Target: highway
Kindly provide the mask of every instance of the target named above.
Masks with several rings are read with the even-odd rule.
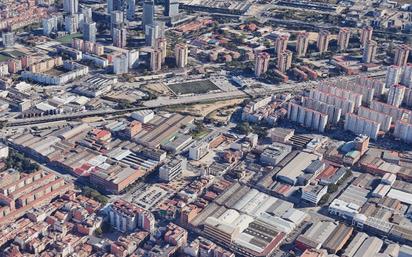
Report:
[[[16,119],[7,120],[6,127],[12,127],[38,124],[57,121],[66,121],[75,120],[88,117],[114,115],[120,115],[140,110],[183,105],[190,104],[204,103],[241,98],[268,96],[268,95],[282,93],[291,92],[315,87],[320,81],[307,81],[309,82],[289,83],[285,83],[278,85],[268,86],[264,86],[257,88],[248,88],[244,90],[236,90],[228,92],[221,92],[197,95],[178,97],[160,97],[154,100],[145,101],[142,106],[118,110],[114,109],[107,109],[81,112],[77,113],[68,113],[55,115]],[[351,76],[340,76],[332,78],[323,79],[322,82],[329,82],[337,81],[343,78],[351,78]],[[378,73],[364,73],[362,75],[366,76],[367,75],[372,76]]]
[[[251,90],[252,91],[246,93],[240,90],[228,92],[223,92],[200,95],[196,95],[176,98],[164,97],[160,97],[157,99],[144,102],[143,106],[124,109],[120,110],[110,109],[88,111],[77,113],[71,113],[54,115],[19,119],[14,119],[7,121],[6,127],[12,127],[26,125],[31,125],[54,121],[67,120],[74,120],[89,117],[97,116],[116,115],[128,113],[139,110],[150,109],[162,107],[178,106],[178,105],[202,103],[240,98],[244,97],[245,98],[251,95],[258,97],[263,95],[267,95],[275,93],[281,93],[291,91],[299,88],[298,84],[264,89],[263,88]]]

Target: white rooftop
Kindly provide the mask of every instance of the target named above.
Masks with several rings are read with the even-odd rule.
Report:
[[[392,188],[387,195],[387,196],[391,198],[396,199],[404,203],[406,203],[410,205],[412,205],[412,194],[402,191]]]

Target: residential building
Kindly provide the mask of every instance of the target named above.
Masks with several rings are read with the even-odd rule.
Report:
[[[96,24],[95,22],[86,22],[84,23],[83,32],[83,38],[85,41],[96,42],[96,31],[97,33]]]
[[[186,168],[186,166],[187,160],[182,158],[176,158],[160,167],[159,170],[159,176],[160,180],[164,181],[169,182],[182,175],[182,173]]]
[[[77,33],[79,27],[78,16],[76,15],[67,15],[69,16],[65,16],[64,22],[65,26],[65,31],[70,34]]]
[[[322,198],[327,192],[327,188],[326,186],[318,185],[309,185],[302,189],[302,193],[301,197],[302,199],[314,204],[317,205]]]
[[[288,50],[286,50],[279,54],[278,57],[277,68],[283,73],[290,69],[292,62],[292,52]]]
[[[127,20],[131,21],[134,20],[135,16],[136,8],[136,0],[127,0],[127,9],[126,14]]]
[[[405,44],[401,44],[403,45],[398,45],[395,50],[394,65],[401,66],[405,66],[407,63],[410,51],[411,48],[407,45]]]
[[[150,53],[150,67],[151,71],[156,72],[160,71],[162,66],[162,60],[163,62],[162,55],[162,51],[159,49],[153,49]]]
[[[412,64],[410,63],[409,63],[405,66],[404,67],[403,74],[401,80],[401,84],[407,87],[412,88]]]
[[[113,37],[113,29],[116,28],[120,28],[124,26],[124,12],[120,11],[112,11],[110,14],[110,23],[111,33]]]
[[[281,34],[283,35],[279,35],[276,39],[276,43],[275,44],[277,56],[278,56],[283,53],[283,52],[287,50],[287,46],[289,38],[289,35],[285,34]]]
[[[166,231],[164,235],[164,240],[168,243],[175,246],[185,246],[187,243],[188,234],[187,230],[173,223],[169,223],[166,227]]]
[[[153,23],[145,26],[145,40],[146,46],[148,46],[155,47],[156,41],[159,38],[164,38],[164,26],[165,26],[164,22],[157,21]]]
[[[119,55],[115,57],[113,61],[113,70],[114,74],[124,74],[128,72],[128,59],[126,55]]]
[[[388,104],[398,107],[402,104],[405,95],[405,91],[406,89],[404,86],[397,84],[393,85],[389,88],[389,89],[387,101]]]
[[[328,51],[329,44],[330,38],[330,32],[326,30],[321,30],[318,34],[317,47],[320,53],[324,53],[324,52]]]
[[[403,141],[407,143],[412,143],[412,124],[406,122],[398,121],[397,121],[395,125],[394,135],[396,138],[400,138]]]
[[[0,198],[2,202],[2,206],[0,208],[0,226],[8,224],[14,224],[16,220],[26,215],[29,210],[47,205],[55,198],[64,194],[69,190],[73,189],[74,185],[65,181],[63,178],[56,177],[53,173],[49,173],[43,170],[39,170],[28,174],[22,175],[22,173],[10,173],[7,171],[1,174],[0,185]]]
[[[175,52],[176,66],[180,68],[184,68],[187,66],[188,62],[188,48],[187,44],[177,44],[175,47]]]
[[[126,47],[127,41],[127,29],[125,28],[113,28],[113,45],[117,47],[123,48]]]
[[[48,36],[52,33],[57,31],[58,27],[58,18],[57,16],[53,16],[53,17],[46,18],[42,20],[43,31],[43,35]]]
[[[306,54],[309,42],[309,33],[307,32],[299,32],[297,36],[296,45],[296,56],[299,57],[305,56]]]
[[[88,66],[82,65],[78,63],[70,61],[65,61],[62,68],[67,71],[63,73],[40,73],[28,71],[22,71],[21,77],[25,79],[48,85],[60,85],[76,79],[77,78],[87,75],[89,72]]]
[[[162,63],[164,63],[166,59],[167,55],[167,42],[166,38],[162,37],[161,38],[157,38],[155,44],[155,48],[159,49],[161,52],[162,59]]]
[[[363,28],[361,32],[360,39],[361,47],[365,47],[367,43],[368,42],[372,40],[373,28],[371,26],[367,26]]]
[[[88,23],[89,23],[93,22],[92,15],[92,8],[87,6],[81,6],[81,13],[83,16],[83,22]]]
[[[347,113],[346,116],[344,125],[344,129],[347,130],[351,131],[356,134],[361,134],[366,135],[371,138],[375,140],[377,139],[378,135],[378,133],[380,130],[381,123],[377,122],[373,120],[356,115],[352,113]]]
[[[347,49],[349,45],[350,35],[351,37],[351,32],[349,28],[341,28],[338,35],[338,41],[337,39],[338,46],[340,51],[343,51]]]
[[[171,17],[177,16],[179,13],[179,4],[178,0],[165,0],[164,7],[164,16]]]
[[[124,200],[118,199],[110,205],[108,210],[109,216],[109,221],[112,226],[117,230],[124,232],[131,232],[138,228],[151,232],[154,230],[154,226],[155,220],[153,214],[150,212],[141,208],[136,205],[131,203]]]
[[[385,80],[386,88],[388,88],[394,85],[399,84],[401,75],[402,73],[402,69],[400,66],[392,65],[387,68],[387,71]]]
[[[375,41],[371,40],[365,44],[363,51],[363,55],[362,59],[363,63],[369,63],[374,62],[375,57],[377,49],[377,44]]]
[[[209,153],[209,144],[200,142],[198,144],[192,145],[189,149],[189,159],[194,160],[199,160]]]
[[[143,27],[145,27],[154,23],[155,7],[154,1],[152,0],[144,0],[143,5],[143,14],[142,21]]]
[[[14,32],[3,32],[2,35],[2,42],[4,47],[6,48],[14,46],[15,42],[15,36]]]
[[[265,73],[266,73],[267,69],[268,69],[270,56],[269,54],[265,52],[261,52],[256,56],[255,71],[255,76],[259,77]]]
[[[291,121],[296,122],[300,124],[305,127],[321,132],[325,131],[328,120],[328,115],[326,114],[321,113],[312,109],[301,106],[294,103],[289,103],[288,110],[288,117]]]
[[[78,0],[64,0],[63,3],[63,8],[64,12],[71,14],[71,15],[76,14],[79,12],[78,5],[79,5]]]
[[[113,12],[114,11],[121,10],[122,6],[122,2],[124,1],[120,0],[107,0],[107,11],[109,14]]]

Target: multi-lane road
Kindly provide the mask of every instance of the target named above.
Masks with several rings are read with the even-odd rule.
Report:
[[[143,106],[119,110],[111,109],[107,109],[81,112],[77,113],[70,113],[46,116],[8,120],[6,126],[10,127],[17,126],[42,123],[63,120],[73,120],[87,117],[98,116],[116,115],[133,112],[139,110],[182,105],[208,102],[213,101],[217,101],[248,97],[248,95],[259,96],[272,94],[286,92],[299,88],[298,84],[290,85],[279,87],[267,88],[263,89],[249,90],[251,92],[246,92],[239,90],[228,92],[223,92],[189,96],[172,98],[173,97],[160,97],[157,99],[144,102]]]
[[[264,86],[257,88],[248,88],[244,90],[235,90],[227,92],[221,92],[179,97],[160,97],[154,100],[145,101],[142,106],[119,110],[113,109],[106,109],[73,113],[68,113],[55,115],[35,117],[30,118],[12,119],[7,121],[6,127],[13,127],[25,125],[32,125],[56,121],[67,121],[96,116],[105,117],[111,115],[118,115],[130,113],[134,111],[148,109],[153,109],[157,108],[209,102],[251,97],[259,97],[272,94],[290,92],[311,88],[317,85],[320,81],[308,81],[310,82],[291,83],[287,83],[271,86]],[[330,82],[337,81],[343,78],[348,78],[348,76],[342,76],[324,80]]]

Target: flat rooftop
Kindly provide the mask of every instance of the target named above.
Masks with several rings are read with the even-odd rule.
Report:
[[[303,174],[305,169],[314,161],[319,159],[319,156],[318,156],[314,154],[303,152],[301,152],[284,167],[277,173],[276,177],[289,183],[290,182],[294,181],[296,182],[297,177],[302,174]]]

